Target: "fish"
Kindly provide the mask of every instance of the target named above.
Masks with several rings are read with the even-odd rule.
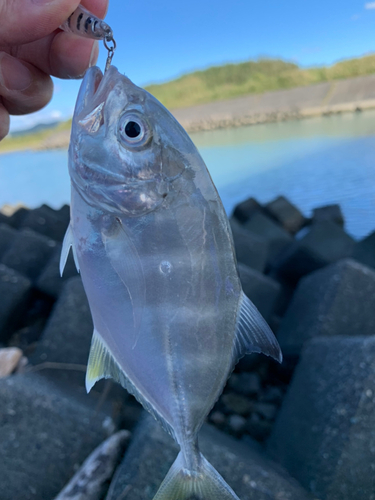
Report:
[[[282,356],[278,343],[269,327],[254,305],[242,291],[229,222],[218,194],[202,158],[187,133],[167,109],[154,97],[111,66],[103,75],[99,67],[92,67],[86,73],[79,92],[73,118],[69,154],[69,170],[71,181],[71,220],[64,239],[60,267],[62,274],[70,248],[81,276],[93,319],[94,329],[86,375],[86,387],[88,392],[99,379],[112,378],[130,392],[161,424],[180,446],[180,451],[153,500],[240,500],[232,489],[199,451],[198,432],[221,392],[237,361],[247,353],[263,353],[281,362]]]

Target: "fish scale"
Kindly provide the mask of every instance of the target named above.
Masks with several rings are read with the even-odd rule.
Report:
[[[281,352],[275,337],[260,314],[243,292],[238,274],[231,232],[223,206],[203,160],[187,134],[170,113],[152,96],[111,67],[103,75],[97,67],[88,69],[82,84],[73,118],[69,157],[69,170],[72,184],[71,221],[64,241],[61,262],[62,270],[71,246],[81,274],[94,322],[94,331],[86,378],[86,386],[89,391],[98,379],[111,377],[131,392],[177,441],[181,450],[153,500],[239,500],[235,493],[199,451],[198,432],[204,420],[221,393],[228,377],[239,358],[247,353],[262,352],[281,361]]]

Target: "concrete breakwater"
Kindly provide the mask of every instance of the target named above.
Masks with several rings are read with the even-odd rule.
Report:
[[[242,288],[274,330],[284,352],[284,363],[279,365],[268,357],[253,353],[241,359],[202,429],[200,442],[203,453],[234,489],[241,500],[373,500],[375,459],[375,232],[357,243],[346,233],[344,217],[338,205],[316,208],[309,220],[286,197],[280,196],[263,206],[252,197],[237,205],[230,219]],[[171,439],[123,389],[109,381],[101,381],[86,396],[84,378],[93,328],[89,306],[71,254],[62,279],[58,269],[62,241],[69,219],[69,208],[66,204],[59,211],[44,205],[32,210],[22,207],[9,216],[0,212],[0,401],[0,500],[30,500],[41,499],[70,500],[151,500],[178,452]]]
[[[357,111],[375,108],[375,75],[359,77],[322,83],[305,87],[248,95],[228,100],[215,102],[191,107],[172,110],[173,114],[187,131],[192,132],[222,128],[236,127],[253,124],[281,121],[291,119],[299,119],[336,113]]]

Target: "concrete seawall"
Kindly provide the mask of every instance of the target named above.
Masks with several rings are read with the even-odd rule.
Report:
[[[371,75],[344,80],[338,80],[305,87],[248,95],[228,100],[215,102],[191,107],[172,110],[174,115],[186,130],[190,132],[223,128],[293,119],[297,119],[334,113],[347,112],[375,108],[375,75]]]

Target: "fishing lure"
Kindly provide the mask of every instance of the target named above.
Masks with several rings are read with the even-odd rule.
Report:
[[[107,71],[112,61],[116,47],[116,43],[113,37],[113,31],[109,25],[101,19],[96,16],[80,5],[76,9],[65,22],[60,25],[60,29],[66,32],[75,34],[82,37],[98,40],[103,40],[105,48],[107,49],[108,53],[105,69]]]

